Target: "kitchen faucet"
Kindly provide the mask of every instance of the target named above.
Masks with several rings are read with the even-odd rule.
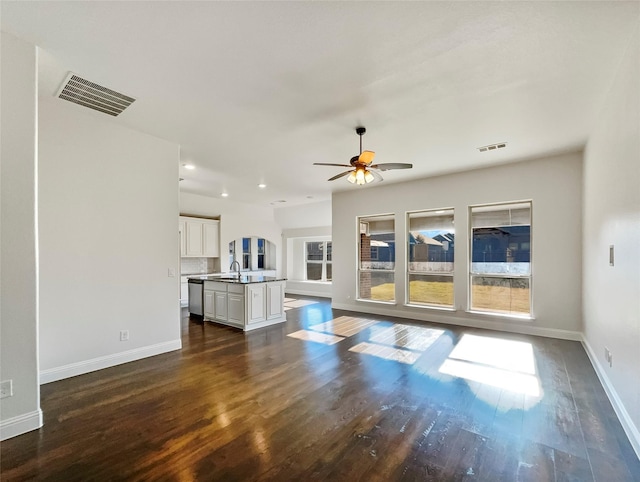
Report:
[[[231,264],[230,268],[228,268],[232,271],[235,264],[237,264],[238,269],[237,272],[238,279],[242,278],[241,277],[240,269],[241,270],[240,264],[238,260],[234,260]]]

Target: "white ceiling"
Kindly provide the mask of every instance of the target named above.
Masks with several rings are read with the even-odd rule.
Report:
[[[346,163],[360,151],[355,126],[367,126],[362,148],[376,152],[376,162],[413,162],[413,170],[384,172],[385,184],[582,148],[585,143],[634,27],[640,19],[640,2],[171,2],[28,2],[1,1],[2,29],[40,46],[41,96],[54,96],[68,71],[138,99],[117,119],[76,106],[86,112],[180,144],[182,163],[192,162],[198,168],[190,172],[181,167],[181,190],[216,197],[226,190],[232,200],[265,204],[284,199],[289,205],[330,199],[331,191],[368,188],[351,185],[344,179],[326,182],[342,169],[311,165],[315,162]],[[476,147],[506,141],[508,148],[480,154]],[[269,185],[260,191],[258,182]]]

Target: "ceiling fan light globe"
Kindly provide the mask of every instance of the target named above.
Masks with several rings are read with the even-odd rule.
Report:
[[[363,169],[357,169],[356,174],[356,181],[358,185],[361,185],[365,183],[365,173]]]
[[[374,177],[372,173],[369,171],[365,171],[364,178],[365,182],[368,183],[372,182],[374,181]]]
[[[347,180],[348,182],[352,183],[352,184],[356,182],[356,175],[355,171],[353,171],[348,175]]]

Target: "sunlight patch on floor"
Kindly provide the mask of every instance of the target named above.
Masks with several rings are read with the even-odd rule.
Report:
[[[285,300],[284,304],[285,308],[297,308],[318,303],[317,301],[300,299],[300,300],[289,299],[285,299]]]
[[[424,352],[442,335],[444,334],[444,330],[399,324],[395,324],[390,327],[376,327],[372,328],[372,334],[370,341],[375,343],[395,346],[412,350]]]
[[[344,339],[343,337],[335,336],[326,334],[313,331],[304,330],[300,330],[289,334],[286,336],[306,341],[310,341],[323,344],[330,345],[336,344]]]
[[[312,326],[310,328],[315,331],[323,332],[348,337],[360,332],[370,326],[379,322],[375,320],[346,316],[342,316],[327,322]]]
[[[539,397],[541,393],[540,383],[536,373],[533,348],[530,343],[497,338],[465,334],[439,369],[441,373],[468,380],[477,382],[534,397]]]
[[[384,359],[411,365],[420,357],[421,353],[417,353],[411,351],[378,344],[374,344],[366,342],[362,342],[349,349],[349,351],[357,353],[369,355]]]

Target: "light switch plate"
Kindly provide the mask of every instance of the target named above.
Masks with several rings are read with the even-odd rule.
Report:
[[[13,393],[12,380],[7,380],[0,382],[0,399],[8,398],[9,397],[13,396]]]

